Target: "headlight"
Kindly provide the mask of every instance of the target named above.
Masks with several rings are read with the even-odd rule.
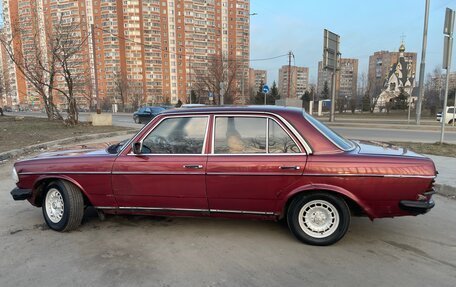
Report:
[[[16,167],[13,167],[12,176],[12,177],[16,184],[17,183],[19,182],[19,177],[15,168]]]

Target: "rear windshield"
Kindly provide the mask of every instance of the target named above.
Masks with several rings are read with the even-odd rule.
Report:
[[[304,118],[308,121],[317,129],[323,134],[332,142],[337,146],[345,151],[352,150],[355,146],[352,142],[346,139],[339,135],[331,129],[310,115],[304,112]]]

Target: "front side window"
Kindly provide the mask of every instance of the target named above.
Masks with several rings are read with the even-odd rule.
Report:
[[[247,154],[266,153],[266,118],[244,117],[216,117],[215,126],[214,153],[217,154]]]
[[[206,133],[208,117],[181,117],[179,118],[169,118],[164,120],[143,140],[142,153],[149,154],[201,154],[203,150],[204,140]]]

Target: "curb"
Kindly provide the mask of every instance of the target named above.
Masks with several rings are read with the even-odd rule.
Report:
[[[11,159],[21,155],[39,150],[47,149],[54,146],[67,144],[77,142],[105,137],[106,138],[124,135],[134,134],[137,131],[133,130],[128,130],[124,131],[113,132],[94,134],[84,135],[57,140],[38,144],[33,145],[18,149],[16,149],[0,153],[0,163],[9,159]]]
[[[436,184],[437,194],[440,195],[444,196],[451,199],[456,199],[456,187],[451,186],[444,184]]]

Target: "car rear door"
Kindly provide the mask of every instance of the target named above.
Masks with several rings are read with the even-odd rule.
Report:
[[[300,178],[305,167],[307,157],[304,150],[281,122],[273,117],[256,115],[252,116],[242,115],[229,116],[221,115],[214,115],[211,153],[208,157],[206,182],[209,207],[211,213],[233,213],[267,215],[275,213],[277,198]]]

